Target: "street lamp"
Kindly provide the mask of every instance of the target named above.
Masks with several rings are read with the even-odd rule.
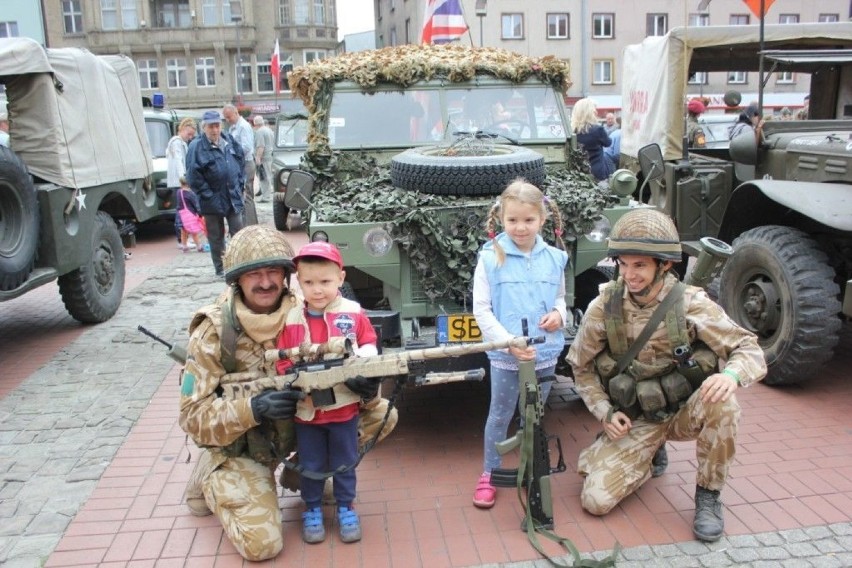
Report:
[[[237,49],[236,60],[236,72],[238,99],[238,103],[242,105],[242,78],[243,72],[241,58],[240,27],[243,19],[242,0],[230,0],[230,5],[231,19],[235,26]]]
[[[480,31],[480,47],[483,47],[484,43],[483,32],[483,20],[487,13],[487,0],[476,0],[475,7],[475,15],[479,17]]]

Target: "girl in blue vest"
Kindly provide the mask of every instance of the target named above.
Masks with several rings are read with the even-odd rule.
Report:
[[[522,319],[528,320],[531,335],[544,335],[547,342],[528,347],[489,352],[491,389],[491,401],[484,434],[484,470],[477,483],[473,500],[474,506],[490,509],[495,503],[496,491],[490,482],[491,471],[501,465],[501,458],[496,449],[496,443],[506,439],[509,424],[519,401],[519,361],[535,361],[537,377],[553,376],[558,357],[564,346],[563,326],[567,318],[564,273],[568,259],[562,239],[562,218],[556,202],[549,199],[534,185],[518,178],[510,184],[492,207],[487,221],[488,241],[482,248],[474,274],[473,311],[484,341],[503,341],[522,334]],[[559,248],[546,244],[539,233],[550,216]],[[550,390],[550,383],[543,383],[541,396],[546,400]],[[504,232],[495,234],[498,223]]]

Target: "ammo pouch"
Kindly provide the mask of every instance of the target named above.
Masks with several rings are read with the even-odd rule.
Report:
[[[276,465],[295,450],[295,434],[292,420],[283,421],[279,420],[272,421],[264,419],[259,425],[251,429],[228,446],[221,449],[229,457],[248,457],[264,465]]]

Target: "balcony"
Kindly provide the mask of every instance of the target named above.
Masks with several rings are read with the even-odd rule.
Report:
[[[115,53],[119,52],[127,54],[162,52],[178,50],[182,50],[191,45],[193,50],[202,50],[211,48],[215,45],[223,45],[227,50],[237,49],[237,35],[234,25],[216,26],[180,28],[169,27],[157,28],[143,28],[128,30],[95,30],[87,32],[90,49],[96,53]],[[256,48],[256,28],[251,25],[241,25],[239,32],[240,46],[250,52]]]

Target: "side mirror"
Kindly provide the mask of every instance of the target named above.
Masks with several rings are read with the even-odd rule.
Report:
[[[316,178],[309,172],[301,170],[294,170],[289,173],[286,184],[286,189],[284,202],[288,208],[303,211],[309,209],[313,186]]]
[[[638,157],[640,168],[646,183],[657,180],[663,177],[665,169],[663,163],[663,158],[660,146],[656,143],[652,143],[640,149],[638,153]]]
[[[749,128],[744,128],[742,133],[731,140],[729,144],[729,153],[732,159],[737,163],[748,165],[755,165],[757,161],[758,150],[756,137],[754,131]]]

